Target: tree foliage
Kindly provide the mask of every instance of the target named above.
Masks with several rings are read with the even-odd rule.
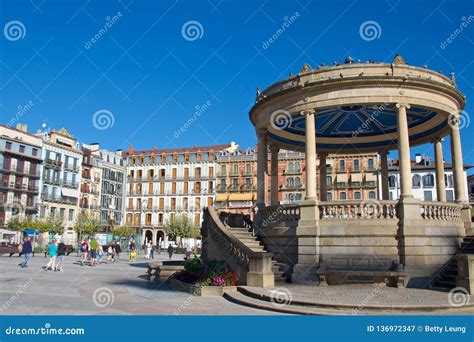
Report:
[[[117,236],[121,238],[130,236],[134,234],[135,230],[133,227],[129,226],[115,226],[112,228],[112,232],[114,236]]]
[[[75,222],[74,228],[75,232],[82,235],[83,236],[87,235],[88,236],[92,236],[97,233],[100,228],[101,225],[100,220],[97,219],[86,212],[81,212],[77,217],[76,224]]]
[[[176,237],[189,238],[196,238],[200,236],[200,230],[198,227],[194,226],[192,222],[185,216],[178,216],[175,220],[171,221],[171,220],[167,221],[164,226],[164,229],[166,233],[171,239],[175,239]]]
[[[64,224],[63,220],[60,216],[52,217],[47,218],[46,220],[42,219],[37,219],[33,220],[30,216],[22,217],[16,215],[10,219],[7,223],[7,228],[14,231],[20,231],[25,229],[29,229],[36,230],[42,232],[48,232],[56,234],[62,233],[64,229]]]

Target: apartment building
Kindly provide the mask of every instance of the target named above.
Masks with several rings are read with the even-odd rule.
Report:
[[[40,178],[42,161],[42,143],[41,139],[27,132],[27,126],[18,124],[16,129],[1,125],[0,127],[0,227],[4,227],[9,220],[15,215],[36,217],[38,211],[39,183]]]
[[[435,172],[435,163],[430,157],[417,154],[411,162],[412,181],[413,193],[414,198],[425,201],[439,201],[438,197]],[[388,158],[389,184],[389,200],[397,200],[400,195],[400,185],[399,160]],[[446,201],[451,202],[455,201],[454,183],[452,165],[453,164],[444,162],[444,177],[446,197]],[[470,165],[464,165],[464,185],[466,193],[469,193],[466,171],[473,166]],[[381,176],[379,173],[379,177],[381,181]],[[380,193],[381,196],[381,189],[379,189]]]
[[[165,238],[163,227],[167,221],[173,221],[179,214],[187,217],[197,226],[201,224],[202,218],[202,208],[213,205],[215,197],[217,160],[217,154],[231,145],[208,146],[172,149],[155,149],[135,152],[131,146],[128,155],[126,206],[126,224],[134,226],[142,235],[143,241],[151,241],[158,243]]]
[[[35,135],[43,140],[42,158],[44,159],[42,176],[40,180],[40,218],[45,218],[58,215],[63,219],[64,227],[63,239],[67,244],[71,244],[75,243],[75,234],[73,228],[79,209],[80,188],[81,180],[81,166],[83,157],[83,153],[76,139],[64,128],[57,130],[48,131],[39,131]]]
[[[85,212],[91,217],[100,220],[100,215],[101,191],[102,177],[101,160],[98,153],[98,144],[93,144],[89,145],[83,144],[82,146],[83,158],[81,171],[80,202],[80,211]]]

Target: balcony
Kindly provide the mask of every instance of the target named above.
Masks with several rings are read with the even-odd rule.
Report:
[[[286,175],[300,175],[302,174],[302,170],[300,169],[296,170],[285,170],[284,173]]]
[[[366,181],[364,184],[364,188],[375,188],[376,186],[376,182],[374,181]]]
[[[79,171],[79,166],[75,165],[65,164],[64,166],[64,170],[73,172],[78,173]]]
[[[303,185],[301,184],[285,184],[283,187],[284,190],[301,190],[303,189]]]
[[[46,194],[42,194],[41,199],[44,201],[60,203],[66,204],[77,205],[78,203],[78,199],[76,198],[61,196],[62,195],[57,196]]]
[[[350,184],[350,188],[353,189],[357,189],[361,188],[361,182],[351,182]]]
[[[47,184],[56,185],[60,185],[61,183],[60,179],[59,178],[55,179],[47,178],[45,174],[43,177],[43,182]]]
[[[17,175],[24,176],[30,178],[40,178],[40,171],[39,169],[33,172],[31,170],[21,169],[17,167],[13,167],[12,165],[8,165],[0,164],[0,171],[3,173],[12,173]]]
[[[62,162],[61,160],[57,160],[49,158],[45,160],[45,165],[51,166],[57,168],[61,168],[62,164]]]
[[[240,186],[238,185],[230,185],[227,190],[227,191],[234,192],[239,192],[240,190]]]
[[[8,183],[9,182],[0,182],[0,188],[4,188],[10,190],[23,192],[27,192],[38,193],[39,189],[38,186],[29,184],[24,184],[12,182]]]
[[[256,190],[256,186],[252,184],[245,184],[240,188],[244,191],[254,191]]]
[[[346,189],[347,187],[347,183],[345,182],[337,182],[336,184],[336,188],[339,189]]]
[[[72,188],[76,189],[79,188],[79,184],[80,183],[71,181],[63,180],[61,183],[61,185],[65,187]]]

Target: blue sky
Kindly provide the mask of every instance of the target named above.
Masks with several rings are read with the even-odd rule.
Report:
[[[254,101],[256,86],[263,88],[293,72],[297,73],[305,62],[315,66],[343,60],[348,54],[357,59],[390,62],[398,51],[411,64],[442,70],[445,74],[456,73],[458,86],[467,97],[466,113],[474,113],[472,102],[474,95],[474,20],[450,43],[443,47],[443,43],[474,11],[473,1],[426,0],[416,1],[395,0],[379,1],[350,0],[320,1],[313,0],[281,1],[209,1],[93,0],[87,1],[31,0],[0,0],[1,27],[13,21],[21,21],[20,37],[4,34],[0,38],[0,108],[1,122],[5,123],[14,118],[19,106],[28,107],[20,120],[36,131],[44,122],[48,128],[66,127],[83,142],[100,142],[103,147],[111,149],[127,149],[131,142],[135,149],[166,148],[227,143],[235,140],[243,147],[253,146],[256,141],[254,130],[248,119],[248,112]],[[462,130],[464,161],[474,165],[474,147],[473,123]],[[377,38],[364,41],[358,31],[365,21],[375,21],[380,28]],[[113,126],[103,130],[95,128],[93,122],[94,113],[101,110],[114,118]],[[298,16],[275,42],[264,48],[264,44],[289,17]],[[198,36],[182,34],[183,25],[191,21],[198,22]],[[176,135],[182,125],[193,115],[197,118],[187,129]],[[427,145],[411,151],[432,154],[432,147]],[[449,160],[449,140],[445,140],[445,157]],[[199,116],[194,115],[197,106],[206,107]],[[90,41],[96,34],[99,38],[94,42]],[[109,28],[100,33],[109,21]]]

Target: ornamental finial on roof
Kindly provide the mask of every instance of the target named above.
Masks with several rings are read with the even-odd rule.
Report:
[[[392,63],[395,64],[400,64],[405,65],[407,64],[403,58],[400,54],[397,54],[394,59]]]
[[[302,68],[300,72],[300,73],[305,72],[311,71],[312,70],[311,66],[307,63],[305,63]]]

